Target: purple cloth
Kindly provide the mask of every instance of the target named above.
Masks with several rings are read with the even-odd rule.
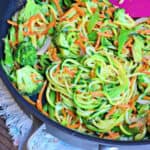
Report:
[[[119,0],[110,0],[110,2],[117,6],[121,8],[124,8],[129,15],[136,18],[139,17],[146,17],[150,16],[150,0],[123,0],[125,1],[121,4],[119,4]]]

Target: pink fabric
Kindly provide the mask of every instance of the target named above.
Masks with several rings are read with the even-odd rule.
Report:
[[[117,6],[121,8],[124,8],[129,15],[136,18],[137,17],[146,17],[150,16],[150,0],[123,0],[125,1],[121,4],[119,4],[119,0],[110,0],[110,2]]]

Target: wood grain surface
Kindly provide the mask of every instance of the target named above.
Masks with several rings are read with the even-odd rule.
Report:
[[[1,117],[0,118],[0,150],[17,150],[17,147],[14,146],[13,143],[11,136],[10,136],[7,128],[5,124],[5,120]],[[0,80],[0,100],[2,101],[4,98],[7,102],[7,99],[13,98],[12,97],[2,82],[1,78]]]
[[[14,146],[12,140],[11,141],[11,137],[8,133],[8,130],[6,126],[5,127],[5,123],[4,119],[0,118],[0,150],[17,150],[17,147]]]

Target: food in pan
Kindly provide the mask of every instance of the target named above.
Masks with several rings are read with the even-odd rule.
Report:
[[[14,15],[8,22],[10,26],[7,36],[4,39],[4,58],[1,63],[6,73],[14,86],[22,95],[25,99],[45,115],[64,126],[83,133],[107,139],[120,140],[141,140],[150,138],[150,18],[140,18],[135,20],[125,13],[124,9],[118,9],[114,7],[106,0],[77,0],[73,1],[69,0],[47,0],[43,1],[37,0],[27,0],[25,7]]]

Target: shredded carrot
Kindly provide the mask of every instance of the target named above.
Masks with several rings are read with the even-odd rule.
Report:
[[[106,115],[106,116],[104,117],[108,119],[116,110],[116,106],[113,106]]]
[[[48,52],[48,53],[50,57],[50,59],[51,57],[53,61],[59,61],[60,59],[57,54],[57,50],[58,49],[54,48],[49,47]]]
[[[99,136],[101,138],[103,138],[104,134],[105,133],[100,133]]]
[[[18,43],[19,45],[19,41],[17,39],[15,42],[9,41],[11,46],[12,46],[12,47],[17,45]]]
[[[80,15],[76,14],[68,20],[71,21],[69,22],[75,21],[79,16]]]
[[[79,121],[78,123],[71,125],[67,125],[68,128],[74,129],[79,128],[81,124],[80,123]]]
[[[27,96],[23,95],[25,96],[23,96],[25,100],[29,103],[34,106],[37,104]]]
[[[60,93],[58,92],[56,92],[56,102],[60,102],[61,100]]]
[[[38,83],[43,81],[42,80],[38,80],[36,79],[37,75],[33,73],[31,75],[31,79],[34,83]]]
[[[49,23],[46,29],[47,30],[42,31],[40,34],[40,35],[44,35],[48,33],[49,29],[55,26],[56,24],[54,20],[53,22]]]
[[[79,30],[82,24],[82,21],[80,21],[77,26],[78,31]]]
[[[131,98],[128,104],[129,104],[130,108],[132,108],[134,111],[135,113],[136,111],[135,103],[139,96],[137,95],[135,95],[135,96]]]
[[[53,76],[57,76],[55,75],[59,74],[60,70],[60,65],[58,65],[58,66],[53,74]]]
[[[111,34],[108,30],[107,32],[101,33],[99,33],[100,35],[105,37],[109,38],[113,36],[112,33]]]
[[[147,83],[139,83],[145,88],[149,85]]]
[[[130,81],[130,88],[133,87],[134,84],[137,78],[135,77],[137,76],[135,76],[131,78]]]
[[[92,7],[91,10],[94,14],[95,13],[97,9],[94,7]]]
[[[67,119],[67,116],[65,108],[62,109],[62,113],[65,119],[66,117]]]
[[[129,128],[142,127],[143,125],[143,123],[142,122],[139,122],[129,125]]]
[[[132,37],[130,38],[129,39],[125,44],[125,47],[130,47],[130,49],[133,45],[133,38]]]
[[[148,69],[148,65],[146,64],[144,64],[140,66],[138,70],[139,72],[143,72]]]
[[[37,19],[43,20],[43,16],[42,18],[40,14],[36,14],[36,15],[30,17],[29,22],[28,20],[27,26],[29,30],[28,32],[31,34],[32,32],[32,25],[34,21],[35,23],[35,20],[39,20]],[[44,21],[45,21],[45,20],[44,19]]]
[[[45,81],[41,90],[38,96],[38,98],[36,102],[37,109],[47,116],[48,116],[48,113],[44,112],[42,104],[42,99],[45,89],[47,85],[47,81]]]
[[[55,4],[60,15],[61,17],[63,15],[63,11],[59,3],[59,0],[52,0]]]
[[[75,5],[82,6],[86,6],[85,2],[83,2],[80,0],[76,0],[76,1]]]
[[[92,0],[92,2],[96,3],[100,0]]]
[[[16,22],[9,20],[7,20],[7,23],[13,26],[18,27],[18,24]]]
[[[54,16],[53,17],[54,20],[47,25],[48,24],[44,25],[46,24],[42,25],[39,26],[45,29],[41,32],[39,34],[38,32],[34,32],[32,29],[33,23],[34,25],[36,21],[40,20],[46,23],[46,19],[40,14],[37,14],[33,16],[31,16],[29,20],[27,21],[29,22],[24,23],[24,25],[23,26],[28,28],[28,31],[27,32],[23,32],[24,35],[26,36],[35,34],[40,37],[41,36],[42,36],[48,33],[49,29],[55,26],[56,24],[55,18],[53,13],[50,13]]]
[[[117,105],[117,107],[122,109],[126,109],[130,107],[128,104],[119,104],[121,105]]]
[[[85,14],[83,10],[79,7],[76,5],[74,5],[75,10],[76,10],[79,15],[80,16],[84,16]]]
[[[150,60],[149,58],[147,58],[143,57],[142,60],[143,63],[147,65],[149,64]]]
[[[103,97],[105,95],[100,91],[93,91],[95,92],[91,92],[92,97]]]
[[[94,70],[91,70],[90,73],[90,77],[93,78],[95,77],[95,73]]]
[[[98,48],[100,44],[101,34],[99,32],[98,35],[97,40],[95,46],[95,50],[98,49]]]
[[[117,139],[119,136],[120,138],[120,136],[119,132],[109,132],[109,135],[107,136],[105,136],[105,138],[110,139]]]
[[[85,14],[83,10],[79,7],[78,8],[78,4],[74,4],[76,5],[72,5],[74,6],[72,7],[64,14],[63,15],[61,18],[61,20],[64,20],[68,15],[74,11],[76,11],[76,14],[71,18],[68,20],[72,21],[76,19],[78,18],[76,17],[82,16],[86,15]]]
[[[150,110],[148,110],[147,115],[148,113],[147,118],[147,125],[150,126]]]
[[[115,8],[113,7],[109,7],[106,12],[110,17],[112,17],[115,10]]]
[[[150,19],[149,19],[145,22],[148,24],[150,24]]]
[[[104,23],[101,21],[100,21],[95,24],[99,27],[102,27],[100,26]]]
[[[103,2],[99,2],[99,6],[104,7],[106,4]]]
[[[114,42],[115,47],[116,46],[118,46],[118,41],[116,39]]]
[[[150,72],[148,71],[142,71],[142,73],[149,75],[150,75]]]
[[[105,18],[105,15],[103,11],[99,16],[101,18]]]
[[[88,37],[87,39],[84,35],[80,33],[80,35],[79,35],[82,41],[84,42],[88,41]]]
[[[150,100],[150,96],[144,96],[143,99],[146,100]]]
[[[73,7],[71,8],[66,12],[62,15],[64,16],[61,16],[61,20],[65,19],[68,15],[74,11],[75,11],[75,8]]]
[[[41,70],[43,68],[39,65],[37,64],[36,63],[35,68]]]
[[[70,110],[68,108],[66,111],[68,114],[74,118],[77,116],[74,114],[75,113]]]
[[[72,77],[76,76],[75,75],[75,70],[71,70],[67,67],[64,67],[64,72],[68,74]]]
[[[52,57],[52,59],[55,61],[59,61],[60,59],[57,54],[57,51],[55,47],[53,50]]]
[[[145,34],[150,34],[150,29],[146,29],[142,30],[139,30],[138,33]]]
[[[84,55],[86,52],[86,48],[82,40],[80,39],[79,39],[75,41],[75,44],[79,45],[79,46],[83,53]]]

